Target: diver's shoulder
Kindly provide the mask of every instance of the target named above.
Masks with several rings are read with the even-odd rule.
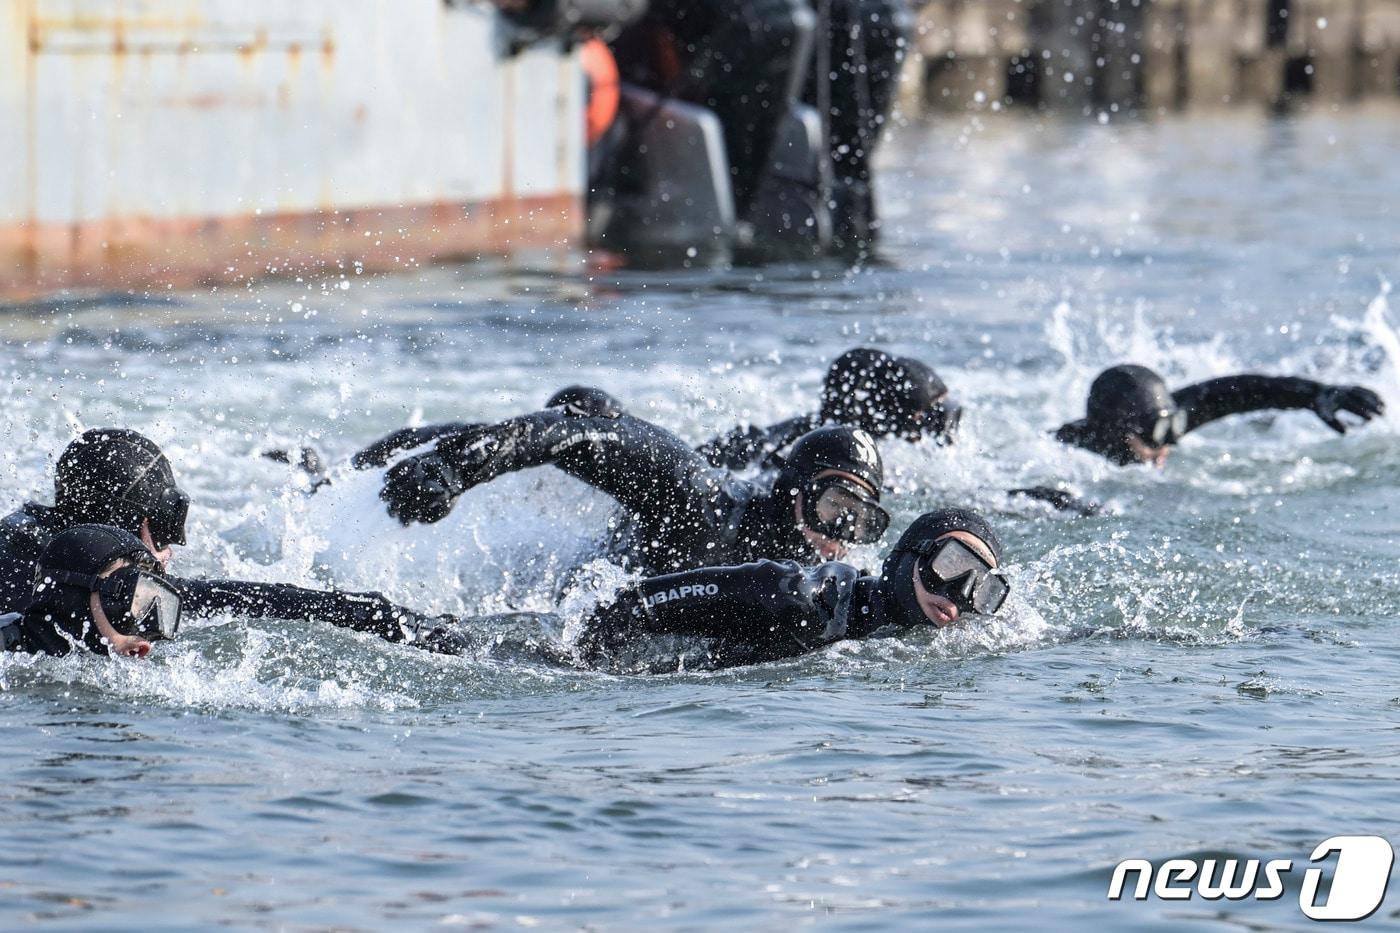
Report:
[[[0,519],[0,547],[10,550],[21,549],[40,550],[59,529],[59,524],[53,508],[29,501],[13,512]]]

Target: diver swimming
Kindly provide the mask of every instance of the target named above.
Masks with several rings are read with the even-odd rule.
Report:
[[[439,439],[432,450],[404,458],[386,472],[381,494],[391,514],[404,523],[441,521],[462,493],[505,473],[549,464],[615,498],[621,507],[610,525],[604,550],[631,569],[656,573],[769,558],[806,560],[841,558],[849,544],[872,543],[882,537],[890,519],[880,503],[883,463],[873,439],[864,431],[843,427],[819,428],[800,437],[770,485],[742,479],[713,466],[671,432],[627,414],[598,415],[576,414],[561,406],[487,426],[473,426]]]
[[[952,508],[926,513],[911,524],[890,551],[877,575],[866,574],[848,564],[833,561],[806,568],[793,561],[764,560],[738,566],[705,568],[643,579],[621,590],[611,603],[594,609],[585,620],[578,644],[579,654],[593,665],[612,665],[635,649],[639,638],[658,635],[694,636],[706,640],[704,663],[713,667],[752,664],[807,653],[837,641],[897,633],[919,625],[940,628],[971,617],[996,615],[1011,589],[1000,570],[1004,549],[988,521],[972,510]]]
[[[103,428],[88,430],[66,447],[55,466],[53,507],[30,502],[0,521],[0,612],[24,612],[30,600],[37,567],[51,541],[69,529],[93,524],[115,526],[142,545],[163,569],[172,559],[174,546],[183,545],[190,500],[177,483],[169,461],[157,445],[143,435],[127,429]],[[355,593],[304,588],[288,584],[164,576],[179,594],[184,616],[202,618],[229,612],[246,617],[317,621],[370,633],[391,641],[412,641],[445,637],[439,620],[425,619],[375,593]]]
[[[714,566],[645,577],[624,585],[584,612],[577,637],[567,646],[533,634],[524,640],[531,658],[553,665],[651,673],[682,666],[710,669],[760,663],[810,653],[838,641],[897,635],[917,627],[939,629],[959,623],[970,624],[999,613],[1011,590],[1002,571],[1004,548],[987,519],[971,509],[948,508],[926,513],[911,523],[888,553],[876,575],[835,560],[808,566],[795,561],[762,559],[731,566]],[[410,647],[447,655],[511,647],[499,631],[506,620],[528,618],[535,628],[562,629],[557,613],[517,613],[513,615],[452,620],[443,639],[410,643]],[[662,660],[655,642],[668,637],[689,641],[683,658]]]
[[[153,641],[174,638],[180,626],[181,602],[178,592],[163,573],[160,564],[143,541],[124,529],[100,524],[78,524],[56,533],[39,554],[31,598],[22,611],[0,614],[0,650],[61,656],[82,648],[99,655],[146,657]]]
[[[1365,386],[1328,384],[1297,377],[1244,374],[1215,378],[1170,391],[1161,376],[1145,366],[1128,364],[1107,368],[1091,383],[1084,418],[1061,426],[1054,434],[1057,441],[1094,452],[1120,466],[1141,463],[1162,467],[1172,449],[1184,435],[1214,421],[1232,415],[1272,409],[1310,410],[1337,434],[1346,434],[1347,426],[1338,415],[1345,413],[1356,416],[1362,424],[1384,414],[1385,404],[1378,394]]]

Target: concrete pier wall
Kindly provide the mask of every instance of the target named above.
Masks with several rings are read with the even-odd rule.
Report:
[[[1337,104],[1378,97],[1400,98],[1400,0],[930,0],[921,5],[905,88],[905,107],[943,109],[1025,106],[1091,113],[1145,112],[1248,105],[1284,107],[1311,102]]]

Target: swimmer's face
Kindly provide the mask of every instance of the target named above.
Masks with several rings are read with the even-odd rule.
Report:
[[[116,631],[109,621],[101,604],[100,595],[93,591],[89,596],[89,606],[95,626],[108,646],[109,653],[117,656],[145,658],[150,654],[151,643],[142,637],[125,635]],[[98,574],[99,578],[105,578],[117,570],[129,565],[131,561],[123,558],[111,563]]]
[[[824,560],[838,560],[844,558],[848,552],[848,548],[845,543],[828,537],[805,527],[800,530],[804,538],[816,553]]]
[[[1128,449],[1139,463],[1149,464],[1159,468],[1163,466],[1167,459],[1171,448],[1170,444],[1154,446],[1137,435],[1131,434],[1125,436],[1125,443]]]
[[[924,588],[916,563],[912,570],[915,596],[922,611],[930,623],[940,628],[950,624],[958,620],[960,612],[956,604],[942,595],[931,593]],[[954,531],[938,537],[935,541],[942,541],[950,538],[955,539],[965,544],[993,567],[997,567],[997,559],[985,542],[971,533],[964,531]]]
[[[808,527],[803,523],[802,510],[802,496],[800,494],[794,498],[794,514],[795,520],[803,537],[822,560],[838,560],[844,558],[848,552],[848,546],[843,542],[826,536]]]
[[[840,560],[846,556],[849,549],[847,543],[824,535],[806,526],[803,519],[803,494],[799,493],[794,499],[794,515],[795,521],[803,537],[822,560]],[[857,484],[878,497],[878,491],[869,483],[854,474],[841,470],[829,469],[819,473],[812,479],[817,480],[829,477],[843,477]]]

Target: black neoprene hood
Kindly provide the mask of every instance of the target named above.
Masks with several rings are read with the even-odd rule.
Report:
[[[1092,383],[1087,400],[1087,419],[1092,425],[1115,428],[1135,425],[1150,414],[1175,411],[1176,406],[1164,380],[1154,370],[1138,365],[1127,364],[1112,367],[1102,372]]]
[[[830,367],[825,378],[822,399],[822,416],[825,420],[859,426],[879,435],[899,432],[937,404],[948,392],[947,386],[929,366],[917,360],[895,356],[875,348],[855,348],[839,356]]]

